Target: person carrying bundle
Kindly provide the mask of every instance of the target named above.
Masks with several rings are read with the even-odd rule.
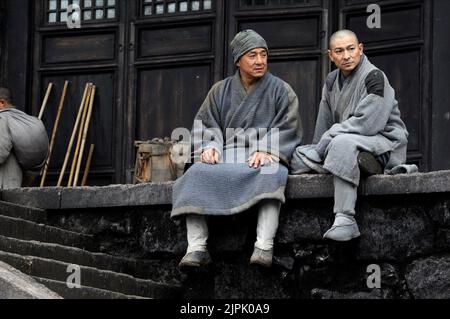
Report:
[[[0,189],[8,189],[21,187],[23,174],[24,171],[39,171],[42,167],[46,159],[48,153],[49,141],[45,127],[42,121],[15,108],[13,104],[11,93],[9,89],[0,86]]]

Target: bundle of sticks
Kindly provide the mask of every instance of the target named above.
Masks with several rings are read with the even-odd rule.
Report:
[[[70,158],[75,141],[76,140],[74,156],[73,157],[67,187],[72,187],[79,186],[79,178],[84,151],[86,144],[87,136],[92,115],[96,89],[96,86],[92,83],[87,83],[83,95],[67,149],[63,165],[58,179],[57,186],[62,186],[63,181]],[[64,87],[60,101],[56,118],[54,125],[49,147],[49,152],[43,170],[40,187],[44,187],[49,167],[50,160],[53,150],[61,116],[63,109],[69,82],[65,81]],[[95,146],[91,144],[86,163],[85,171],[81,182],[81,186],[85,186],[87,182]],[[40,112],[39,117],[41,120],[43,115],[53,83],[50,83],[47,90]]]

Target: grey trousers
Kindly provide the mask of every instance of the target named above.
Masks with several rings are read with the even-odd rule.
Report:
[[[343,213],[349,215],[355,215],[355,208],[357,197],[357,187],[353,184],[342,179],[334,175],[334,208],[333,210],[335,214],[339,213]],[[296,161],[295,174],[299,175],[305,173],[312,172],[312,169],[307,165],[299,158]]]
[[[277,200],[264,200],[259,204],[259,208],[257,226],[257,239],[256,237],[255,247],[264,250],[269,250],[273,248],[274,240],[278,227],[281,202]],[[195,251],[207,251],[207,240],[209,235],[206,217],[202,215],[191,214],[186,216],[187,236],[188,244],[187,253]]]
[[[357,187],[353,184],[346,181],[334,175],[334,214],[341,213],[354,216],[355,214],[355,208],[357,197]]]

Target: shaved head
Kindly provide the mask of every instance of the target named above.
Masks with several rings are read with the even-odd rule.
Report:
[[[363,44],[359,42],[358,38],[355,33],[349,30],[344,29],[336,32],[331,36],[329,46],[328,54],[331,61],[335,63],[336,67],[339,68],[344,76],[348,76],[359,64],[363,55],[364,48]]]
[[[11,91],[7,88],[3,87],[0,87],[0,110],[3,110],[11,107],[12,99],[11,95]]]
[[[4,100],[8,103],[12,103],[12,98],[11,91],[7,88],[3,87],[0,87],[0,99]]]
[[[344,29],[336,32],[331,36],[329,44],[329,48],[331,49],[336,40],[348,37],[351,37],[355,39],[357,44],[359,44],[359,40],[357,36],[353,31],[345,29]]]

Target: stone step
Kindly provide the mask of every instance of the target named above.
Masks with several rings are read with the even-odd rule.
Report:
[[[79,266],[81,285],[120,293],[127,295],[131,295],[155,298],[163,298],[167,299],[174,298],[180,298],[182,289],[178,286],[163,284],[151,280],[139,279],[126,274],[103,270],[91,267]],[[23,256],[16,254],[0,251],[0,260],[31,276],[65,282],[72,273],[68,269],[71,264],[59,261],[37,257],[29,256]]]
[[[26,256],[31,256],[60,261],[68,263],[91,267],[115,272],[128,274],[134,277],[145,279],[150,279],[160,281],[162,276],[164,282],[177,285],[181,282],[175,278],[182,274],[174,270],[172,274],[168,273],[167,264],[165,269],[161,269],[161,263],[157,260],[140,260],[129,258],[118,257],[102,253],[96,253],[87,251],[79,248],[64,246],[57,244],[23,240],[4,236],[0,236],[0,251]]]
[[[31,277],[5,263],[0,260],[0,300],[7,299],[60,299],[63,298]]]
[[[65,282],[58,281],[39,277],[33,277],[36,281],[44,285],[49,289],[57,293],[65,299],[152,299],[148,298],[139,296],[127,295],[111,291],[90,287],[85,286],[81,286],[76,288],[69,288]]]
[[[47,214],[45,210],[36,208],[33,208],[17,204],[10,203],[2,201],[0,201],[0,215],[12,217],[30,221],[38,223],[42,223],[46,222],[47,218]]]
[[[0,234],[0,251],[12,253],[24,256],[31,256],[49,259],[80,265],[92,267],[104,270],[110,270],[116,272],[120,272],[132,274],[132,270],[136,267],[137,260],[133,259],[123,258],[116,257],[102,253],[95,253],[75,247],[65,246],[53,243],[47,243],[30,240],[25,240],[2,236]]]
[[[0,216],[0,235],[25,240],[34,240],[42,242],[55,243],[67,246],[74,246],[92,251],[96,251],[97,249],[92,235],[83,234],[37,223],[17,218],[5,216]]]

